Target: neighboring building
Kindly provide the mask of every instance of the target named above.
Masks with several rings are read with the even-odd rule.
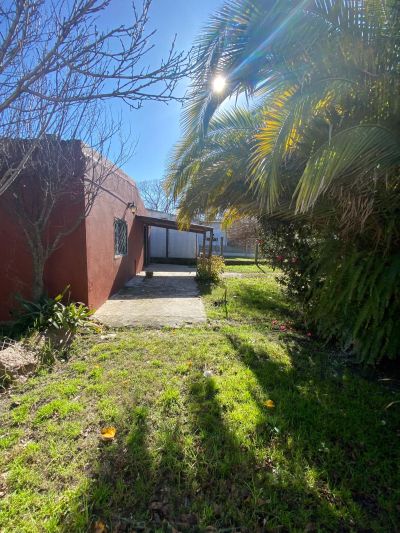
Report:
[[[151,227],[149,239],[149,253],[152,260],[159,261],[172,260],[176,259],[183,260],[190,260],[194,259],[201,253],[203,245],[203,235],[196,233],[190,233],[171,229]],[[221,222],[216,221],[209,224],[213,231],[212,254],[217,255],[221,254],[225,257],[254,257],[254,246],[239,245],[230,239],[230,232],[222,228]],[[148,212],[151,216],[166,220],[175,221],[177,216],[149,209]],[[210,241],[210,236],[206,236],[206,250],[208,253]]]
[[[49,234],[79,219],[79,224],[73,232],[62,238],[57,248],[47,261],[44,275],[45,291],[53,297],[70,283],[72,300],[83,302],[92,308],[97,308],[111,295],[117,291],[132,277],[142,269],[145,259],[147,226],[139,218],[147,213],[135,184],[122,170],[115,168],[104,158],[94,172],[98,174],[105,165],[111,168],[97,184],[98,192],[88,216],[84,218],[89,199],[83,183],[93,180],[93,162],[87,157],[89,148],[79,141],[58,141],[58,149],[67,151],[71,169],[70,189],[58,200],[49,222]],[[10,207],[13,200],[23,193],[35,206],[40,204],[43,193],[34,174],[24,171],[0,199],[0,244],[1,252],[0,275],[0,321],[10,320],[10,312],[15,306],[17,293],[26,298],[31,298],[33,272],[33,262],[26,238]]]

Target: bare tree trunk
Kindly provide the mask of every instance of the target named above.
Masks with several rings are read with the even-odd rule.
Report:
[[[38,261],[34,261],[33,269],[32,290],[32,297],[33,301],[37,301],[43,296],[44,288],[44,283],[43,279],[44,271],[44,261],[40,260],[36,260]]]
[[[31,295],[33,301],[37,301],[43,296],[44,290],[44,270],[47,257],[42,241],[41,236],[38,232],[35,232],[34,237],[32,234],[28,241],[31,252],[32,260],[32,284]]]

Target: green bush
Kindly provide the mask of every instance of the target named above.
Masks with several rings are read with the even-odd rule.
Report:
[[[368,363],[375,363],[384,358],[393,359],[400,356],[400,253],[386,256],[378,254],[373,249],[369,251],[360,249],[355,245],[344,247],[340,241],[331,241],[324,245],[317,267],[319,276],[323,283],[315,284],[311,287],[308,313],[315,323],[317,331],[326,339],[338,339],[343,347],[352,349],[361,361]]]
[[[336,341],[344,349],[352,351],[361,362],[368,363],[375,363],[384,358],[394,359],[400,355],[400,333],[399,329],[400,305],[400,254],[376,250],[371,243],[356,238],[346,241],[337,237],[333,231],[322,228],[317,229],[306,223],[297,223],[265,218],[262,221],[262,233],[259,240],[262,252],[269,264],[282,270],[282,275],[278,279],[291,297],[301,304],[308,327],[312,327],[323,339]]]
[[[209,257],[199,257],[197,260],[197,264],[196,279],[201,282],[218,283],[224,270],[224,258],[220,256],[213,256]]]
[[[63,303],[70,286],[67,286],[62,293],[53,298],[47,296],[43,296],[37,301],[31,301],[21,298],[17,298],[22,309],[18,316],[14,327],[18,330],[26,331],[31,330],[35,330],[41,332],[49,330],[64,331],[74,334],[79,327],[83,327],[91,325],[89,318],[93,312],[86,306],[82,303],[67,302]]]
[[[286,222],[279,220],[264,218],[261,225],[262,231],[259,241],[260,250],[262,255],[270,266],[281,271],[282,275],[278,277],[279,282],[286,288],[288,295],[303,303],[309,298],[311,285],[315,283],[316,271],[316,260],[318,256],[318,236],[309,224],[290,222]]]

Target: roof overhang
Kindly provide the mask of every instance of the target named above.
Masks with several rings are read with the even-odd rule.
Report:
[[[176,221],[154,217],[138,215],[137,214],[136,219],[148,225],[167,229],[180,230]],[[182,231],[186,231],[201,234],[208,232],[213,232],[214,230],[213,226],[208,226],[197,224],[190,224],[190,226]]]

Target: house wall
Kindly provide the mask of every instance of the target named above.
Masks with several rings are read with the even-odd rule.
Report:
[[[70,285],[70,290],[71,300],[86,303],[88,302],[88,287],[86,239],[85,220],[83,219],[77,228],[69,235],[63,237],[59,246],[47,261],[44,274],[44,284],[47,292],[50,296],[54,296],[58,294],[68,285]],[[76,199],[69,201],[66,196],[56,209],[51,219],[50,225],[52,228],[67,227],[73,227],[79,219],[82,219],[84,211],[84,198],[82,192],[82,200],[76,203]]]
[[[4,196],[0,198],[0,247],[1,251],[0,270],[0,321],[6,321],[11,319],[10,311],[16,306],[15,296],[17,293],[26,298],[30,297],[32,277],[32,260],[26,242],[25,237],[14,219],[6,210],[6,199]]]
[[[96,170],[89,172],[81,153],[86,148],[78,141],[65,142],[64,149],[72,149],[76,155],[71,156],[73,166],[76,162],[75,178],[71,178],[71,194],[65,194],[56,206],[49,222],[49,234],[56,232],[63,228],[68,228],[81,218],[79,226],[70,234],[62,239],[59,246],[47,261],[44,276],[45,290],[50,296],[54,296],[62,291],[66,285],[71,284],[71,300],[83,302],[93,308],[97,308],[112,294],[116,292],[133,276],[142,269],[144,257],[143,244],[144,230],[143,223],[137,221],[126,205],[133,201],[138,208],[137,215],[145,215],[146,211],[133,181],[120,170],[113,169],[104,173],[102,187],[87,218],[82,218],[88,205],[83,189],[83,175],[89,178],[96,178],[95,172],[99,172],[102,165],[97,165]],[[8,207],[12,203],[14,194],[23,192],[33,208],[38,205],[42,194],[37,177],[33,175],[20,176],[11,188],[0,199],[0,321],[11,320],[10,311],[16,307],[15,293],[19,293],[26,299],[32,298],[32,259],[25,236],[15,217],[9,213]],[[120,218],[126,220],[128,228],[128,254],[123,257],[114,257],[114,218]]]
[[[88,283],[88,305],[92,308],[97,308],[110,296],[124,286],[126,282],[143,268],[144,254],[144,224],[138,221],[126,204],[133,202],[137,207],[137,215],[145,215],[146,211],[135,184],[126,174],[119,170],[111,173],[105,180],[88,217],[85,222],[86,234],[87,267]],[[128,229],[128,253],[124,256],[114,256],[114,222],[116,218],[126,220]]]
[[[20,294],[24,298],[28,299],[32,298],[32,259],[25,235],[15,216],[9,211],[14,193],[22,188],[26,189],[32,198],[40,197],[40,192],[37,181],[20,176],[14,185],[0,199],[0,247],[1,251],[0,268],[0,321],[12,320],[11,311],[17,307],[16,294]],[[73,300],[86,302],[88,293],[87,288],[85,235],[85,226],[83,220],[73,233],[63,238],[59,246],[51,256],[47,262],[44,274],[44,284],[46,293],[53,297],[59,293],[69,284],[71,285],[71,296]],[[82,194],[82,202],[64,196],[55,209],[49,223],[49,227],[56,231],[62,228],[71,227],[82,215],[84,204]]]
[[[202,236],[198,236],[198,234],[194,233],[187,232],[175,230],[169,230],[169,245],[168,256],[171,258],[196,258],[196,239],[202,239]]]
[[[151,227],[149,242],[150,246],[150,256],[155,259],[160,258],[195,259],[203,238],[202,235],[185,231],[181,231],[156,227]],[[153,216],[157,218],[176,221],[176,216],[174,215],[153,210],[147,210],[149,216]],[[168,253],[167,250],[167,230],[168,232]]]
[[[150,231],[149,241],[150,247],[150,257],[155,258],[166,258],[166,229],[157,227],[152,227]]]

